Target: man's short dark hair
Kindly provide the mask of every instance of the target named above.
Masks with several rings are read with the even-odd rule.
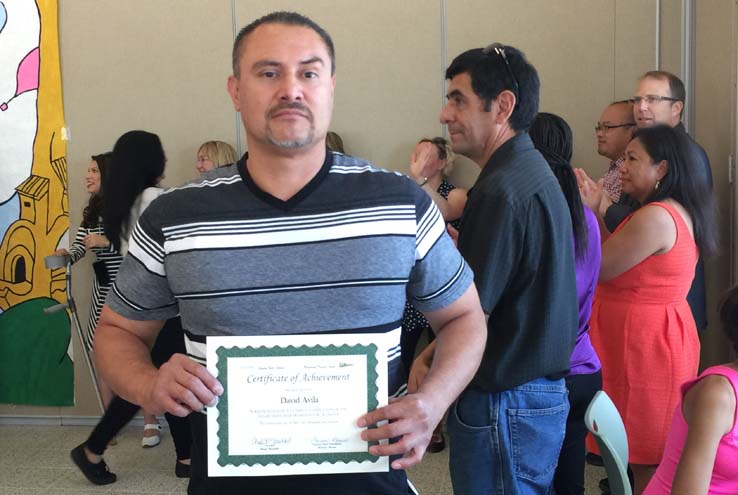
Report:
[[[294,12],[280,11],[268,14],[252,22],[243,28],[239,32],[234,41],[232,53],[232,61],[233,73],[236,78],[240,77],[240,71],[239,64],[243,48],[245,38],[258,27],[263,24],[280,24],[305,27],[311,29],[317,33],[324,42],[329,53],[331,65],[331,74],[335,74],[335,51],[333,42],[329,34],[320,26],[308,17]]]
[[[536,70],[528,61],[523,52],[511,46],[495,44],[489,46],[496,46],[503,50],[504,56],[500,54],[499,50],[478,48],[469,50],[456,57],[446,71],[445,78],[450,79],[462,73],[468,73],[471,79],[471,86],[476,95],[483,100],[485,111],[490,111],[492,101],[497,98],[503,90],[508,90],[514,93],[516,97],[516,105],[509,119],[510,125],[516,132],[525,131],[529,128],[538,112],[539,103],[540,81]]]
[[[686,93],[684,85],[680,78],[673,74],[667,71],[657,70],[652,71],[648,71],[640,77],[639,81],[646,78],[650,78],[668,81],[670,92],[669,96],[683,102],[686,100]]]
[[[669,96],[678,100],[684,104],[686,100],[686,92],[685,87],[681,79],[672,73],[667,71],[657,70],[649,71],[642,75],[639,79],[639,82],[646,78],[650,78],[667,81],[669,85]],[[683,112],[683,106],[680,115],[680,120]]]

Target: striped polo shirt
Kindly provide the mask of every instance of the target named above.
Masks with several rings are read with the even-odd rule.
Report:
[[[206,336],[304,334],[334,332],[392,332],[395,344],[389,351],[389,396],[405,393],[405,378],[400,361],[400,327],[406,296],[421,312],[444,308],[461,296],[472,282],[473,275],[446,233],[444,221],[431,199],[406,176],[376,168],[366,161],[329,151],[320,172],[294,197],[284,202],[259,189],[248,174],[245,155],[238,163],[211,171],[200,180],[162,193],[141,216],[131,238],[129,250],[107,302],[114,311],[133,320],[164,320],[180,313],[189,356],[204,364]]]

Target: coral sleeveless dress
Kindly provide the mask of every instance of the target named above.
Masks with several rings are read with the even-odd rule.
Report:
[[[675,208],[665,203],[649,203],[667,210],[675,222],[677,234],[674,246],[666,254],[650,256],[618,277],[598,285],[593,304],[590,337],[602,364],[603,389],[612,399],[623,419],[628,437],[630,463],[652,465],[660,463],[674,411],[681,399],[680,388],[681,384],[696,377],[699,362],[700,346],[695,323],[686,299],[695,272],[698,250],[683,218]],[[592,438],[587,438],[588,451],[599,452]],[[630,216],[615,230],[614,235],[629,221]]]

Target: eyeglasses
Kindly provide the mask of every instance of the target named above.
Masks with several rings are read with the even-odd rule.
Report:
[[[482,53],[485,55],[489,55],[493,53],[497,54],[503,60],[508,74],[514,86],[515,90],[515,94],[518,100],[520,97],[520,90],[518,81],[513,72],[510,65],[505,53],[505,46],[500,43],[494,43],[483,49]]]
[[[631,127],[637,125],[634,123],[626,123],[613,125],[609,124],[605,124],[597,123],[594,127],[596,132],[602,131],[603,132],[607,132],[612,129],[626,127]]]
[[[635,105],[642,103],[640,102],[644,100],[647,104],[651,104],[662,101],[672,101],[670,102],[682,101],[677,98],[670,97],[657,95],[647,95],[643,96],[634,96],[632,99]]]

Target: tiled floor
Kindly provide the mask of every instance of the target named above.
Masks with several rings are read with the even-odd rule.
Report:
[[[140,446],[141,427],[130,427],[121,434],[117,445],[108,449],[105,458],[112,471],[118,475],[118,481],[111,485],[96,487],[88,483],[69,458],[69,451],[84,440],[90,431],[91,427],[63,426],[44,427],[34,426],[0,426],[0,495],[27,495],[90,494],[94,493],[139,495],[166,494],[186,494],[186,480],[176,478],[174,474],[175,455],[171,438],[166,431],[160,446],[144,450]],[[422,495],[448,495],[452,493],[448,467],[447,450],[438,454],[428,454],[420,465],[409,471],[409,476]],[[597,482],[605,472],[600,468],[587,467],[587,494],[598,495]]]
[[[175,457],[170,435],[165,435],[161,445],[151,449],[143,449],[140,445],[141,428],[128,428],[121,434],[117,445],[109,448],[106,452],[105,458],[112,471],[118,475],[118,481],[111,485],[96,487],[88,482],[73,464],[69,457],[69,451],[86,439],[92,427],[61,426],[47,427],[37,427],[1,426],[0,431],[0,495],[42,495],[102,493],[139,494],[186,494],[186,480],[176,478],[174,474]]]

